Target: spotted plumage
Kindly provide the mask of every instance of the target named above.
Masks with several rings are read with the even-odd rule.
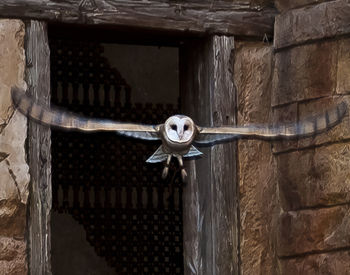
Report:
[[[341,121],[347,112],[347,105],[343,102],[328,110],[323,114],[306,119],[298,123],[293,123],[274,126],[260,125],[238,126],[204,127],[197,126],[190,117],[182,115],[175,115],[168,118],[164,124],[156,125],[147,125],[132,123],[124,123],[115,121],[98,119],[90,119],[52,107],[47,107],[35,101],[30,97],[25,95],[25,92],[19,88],[15,87],[12,90],[12,97],[14,105],[25,115],[41,123],[52,126],[68,129],[86,131],[114,131],[119,134],[135,138],[147,140],[161,140],[162,144],[156,151],[147,161],[151,163],[160,162],[165,162],[165,167],[162,175],[165,179],[168,173],[168,167],[172,157],[177,158],[181,168],[182,179],[185,181],[187,175],[183,165],[183,157],[187,157],[200,156],[202,153],[194,147],[194,143],[209,146],[219,142],[245,137],[270,140],[274,139],[304,137],[314,135],[333,127]]]

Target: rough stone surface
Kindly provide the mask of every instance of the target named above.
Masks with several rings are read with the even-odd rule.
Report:
[[[18,20],[0,20],[0,184],[0,268],[1,274],[27,274],[25,233],[26,223],[26,207],[28,196],[29,173],[25,158],[25,141],[27,133],[27,121],[25,117],[13,109],[10,94],[10,87],[14,85],[25,88],[24,77],[24,69],[25,59],[23,46],[24,36],[24,24]]]
[[[350,72],[350,39],[343,39],[338,42],[338,54],[337,75],[337,86],[336,90],[337,94],[349,94],[350,92],[350,76],[349,78]]]
[[[347,0],[340,0],[336,1],[322,3],[318,5],[288,11],[275,17],[275,28],[274,45],[276,49],[282,48],[288,46],[301,44],[309,41],[343,35],[350,33],[350,2]]]
[[[299,209],[347,203],[350,201],[350,172],[349,168],[350,158],[350,144],[346,143],[336,144],[303,150],[277,156],[277,180],[279,185],[280,195],[284,211]]]
[[[336,86],[336,78],[337,42],[331,41],[297,47],[276,53],[275,69],[274,69],[272,106],[274,106],[309,99],[322,97],[331,95],[335,92]]]
[[[27,274],[26,261],[26,244],[24,240],[16,240],[12,238],[0,237],[0,268],[1,274]]]
[[[274,231],[277,220],[276,205],[276,186],[274,176],[274,163],[271,151],[271,146],[268,142],[252,140],[243,140],[238,142],[240,214],[240,242],[241,270],[242,274],[276,274],[276,257],[274,250],[275,236]],[[243,43],[238,45],[235,54],[234,79],[238,94],[238,124],[261,123],[267,123],[270,118],[270,90],[272,71],[272,47],[257,43]]]
[[[350,274],[350,251],[341,251],[339,252],[334,252],[322,254],[310,255],[300,258],[281,260],[280,265],[281,274],[286,275],[294,275],[298,274],[303,275],[328,274],[332,274],[337,275],[337,274],[348,275]]]
[[[277,9],[281,12],[284,12],[293,9],[311,5],[314,5],[325,2],[331,1],[333,0],[275,0],[275,5]]]
[[[296,211],[290,211],[282,213],[279,219],[278,250],[278,254],[280,257],[287,256],[294,256],[306,253],[310,253],[326,251],[343,248],[348,248],[350,245],[350,237],[349,233],[350,227],[350,209],[348,205],[334,207]]]

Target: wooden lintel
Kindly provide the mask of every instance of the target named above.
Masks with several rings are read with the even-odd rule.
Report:
[[[261,9],[244,4],[235,4],[231,2],[223,1],[197,1],[193,0],[189,1],[151,0],[144,1],[122,0],[42,0],[0,0],[0,16],[4,18],[18,18],[70,23],[98,25],[109,25],[153,29],[171,31],[176,31],[196,33],[219,34],[243,36],[263,37],[265,34],[272,35],[274,19],[277,11],[271,8]]]

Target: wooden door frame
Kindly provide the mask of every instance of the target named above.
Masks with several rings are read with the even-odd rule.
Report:
[[[188,161],[189,183],[184,187],[183,199],[184,255],[185,274],[203,274],[207,275],[234,274],[239,274],[239,222],[236,164],[236,141],[224,144],[216,145],[205,149],[201,148],[205,155],[202,159]],[[234,48],[234,36],[223,36],[213,35],[185,44],[180,50],[180,61],[186,62],[180,65],[180,96],[185,113],[194,119],[197,124],[209,126],[236,125],[236,93],[233,81],[233,62],[232,55]]]
[[[233,36],[261,37],[273,34],[274,9],[263,9],[245,4],[235,4],[224,1],[179,1],[157,0],[140,1],[122,0],[68,0],[64,1],[46,0],[2,0],[0,4],[0,17],[26,19],[26,79],[30,93],[35,97],[50,104],[50,60],[47,33],[47,21],[53,22],[124,27],[178,34],[179,33],[195,38],[180,47],[181,95],[185,112],[194,118],[199,125],[236,124],[235,107],[236,103],[234,87],[230,73],[233,66],[230,59],[233,48]],[[239,274],[239,244],[236,163],[236,143],[225,144],[205,149],[206,156],[202,159],[188,162],[190,181],[184,188],[184,252],[185,274]],[[28,156],[31,178],[30,200],[28,220],[29,264],[29,273],[38,275],[51,274],[50,243],[51,182],[50,130],[48,128],[29,122],[28,141]]]

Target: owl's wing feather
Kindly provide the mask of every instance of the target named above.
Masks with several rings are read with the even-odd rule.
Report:
[[[146,161],[148,163],[155,163],[162,162],[166,160],[168,156],[163,150],[162,144]]]
[[[199,156],[203,155],[203,153],[197,149],[197,148],[192,145],[191,146],[189,152],[182,157],[192,157]]]
[[[199,128],[199,134],[195,140],[195,143],[200,144],[208,144],[235,139],[243,137],[247,137],[270,140],[284,138],[293,138],[311,136],[326,130],[338,124],[343,119],[347,112],[347,106],[345,102],[342,102],[320,115],[307,118],[297,123],[290,123],[277,126],[259,125],[239,126],[205,127]]]
[[[11,91],[13,102],[17,109],[25,115],[43,124],[56,127],[72,130],[77,130],[90,132],[97,131],[115,131],[119,134],[141,139],[152,140],[159,140],[158,131],[158,126],[152,125],[146,125],[131,123],[124,123],[110,120],[98,119],[92,119],[80,116],[60,109],[55,107],[51,107],[49,108],[38,102],[36,102],[30,97],[26,95],[22,89],[15,87],[13,87]]]

